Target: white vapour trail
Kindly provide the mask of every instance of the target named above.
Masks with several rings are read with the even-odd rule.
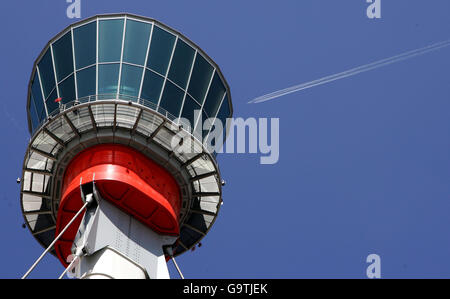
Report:
[[[446,47],[450,46],[450,40],[437,43],[425,47],[410,51],[374,62],[354,68],[349,70],[308,82],[297,85],[261,96],[250,101],[247,103],[259,103],[268,101],[285,95],[307,89],[316,86],[342,79],[385,66],[395,63],[418,56]]]

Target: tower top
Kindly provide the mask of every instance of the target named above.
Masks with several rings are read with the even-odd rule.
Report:
[[[208,151],[202,142],[208,139],[211,130],[202,130],[202,134],[194,136],[195,128],[201,126],[201,121],[210,118],[221,120],[223,124],[233,111],[229,86],[216,63],[194,43],[180,33],[153,19],[127,14],[109,14],[91,17],[69,26],[49,41],[34,64],[28,88],[27,110],[29,129],[32,136],[24,159],[22,179],[21,201],[25,222],[35,238],[46,248],[53,239],[57,228],[65,171],[72,160],[86,149],[102,144],[121,144],[136,150],[162,167],[174,178],[180,189],[179,237],[172,247],[174,254],[178,255],[195,246],[209,231],[217,216],[222,200],[222,181],[214,153]],[[173,141],[180,132],[185,132],[193,142],[188,151],[173,147]]]
[[[27,108],[28,124],[31,135],[50,116],[54,115],[58,107],[58,99],[64,104],[87,96],[117,93],[124,96],[139,97],[154,103],[158,109],[164,109],[174,117],[186,117],[189,121],[193,117],[187,110],[202,109],[203,119],[218,117],[225,119],[232,116],[233,111],[230,88],[217,64],[197,45],[181,33],[154,19],[126,13],[97,15],[80,21],[68,26],[49,41],[34,62],[28,87]],[[123,71],[126,65],[123,76],[132,75],[133,71],[138,72],[132,67],[144,69],[145,74],[141,86],[129,86],[125,80],[120,80],[121,86],[105,86],[108,73],[115,67]],[[174,85],[167,86],[167,94],[186,93],[187,100],[179,100],[190,107],[182,114],[182,107],[161,102],[166,85],[150,90],[145,84],[157,83],[159,76]],[[93,77],[94,66],[96,73]]]

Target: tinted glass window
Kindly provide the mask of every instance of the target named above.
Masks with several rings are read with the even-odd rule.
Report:
[[[99,62],[116,62],[120,61],[121,57],[122,43],[123,35],[124,19],[119,19],[117,20],[104,20],[100,21],[99,26]]]
[[[176,46],[172,61],[171,66],[168,77],[174,82],[182,88],[186,88],[187,83],[192,65],[195,53],[194,49],[193,49],[183,41],[179,39]]]
[[[31,97],[30,105],[29,108],[31,120],[32,130],[33,130],[38,126],[40,121],[39,120],[39,115],[36,110],[34,102],[35,101],[33,97]]]
[[[202,116],[201,123],[200,121],[197,125],[197,127],[202,128],[206,127],[204,126],[205,122],[209,117],[203,110],[202,114]],[[204,129],[202,131],[202,141],[204,141],[206,136],[207,135],[209,131]]]
[[[62,103],[67,103],[75,100],[76,98],[75,87],[74,76],[72,75],[59,84],[59,88],[60,96],[62,99]]]
[[[39,118],[41,122],[45,119],[47,118],[47,114],[44,108],[43,111],[42,110],[41,114],[40,118]]]
[[[58,97],[57,98],[57,93],[56,89],[52,91],[52,92],[46,101],[46,103],[47,109],[49,114],[59,107],[59,104],[56,102],[55,101]]]
[[[195,118],[195,110],[196,110],[200,111],[201,107],[196,101],[189,96],[186,96],[186,97],[182,112],[181,117],[186,119],[189,120],[191,132],[195,124],[196,119]]]
[[[149,100],[155,104],[157,104],[159,99],[162,87],[164,80],[161,76],[156,74],[152,71],[146,70],[142,89],[141,98],[148,100]]]
[[[82,70],[77,72],[77,80],[78,96],[79,98],[89,96],[91,95],[95,95],[96,91],[96,67],[94,66]]]
[[[40,86],[39,79],[37,72],[36,72],[31,88],[31,90],[35,104],[37,113],[39,116],[44,108],[44,104],[43,101],[42,94]]]
[[[150,36],[151,24],[130,20],[127,20],[126,25],[126,31],[124,48],[124,52],[123,61],[132,63],[140,65],[144,65],[145,61],[145,56],[147,52],[149,37]]]
[[[56,71],[57,77],[58,82],[65,78],[69,75],[74,72],[73,60],[72,43],[72,39],[71,32],[69,31],[57,41],[52,45]]]
[[[184,95],[184,92],[173,84],[169,82],[166,82],[166,83],[161,101],[160,106],[160,107],[164,109],[174,116],[178,117],[183,99]]]
[[[76,68],[79,69],[96,63],[96,50],[97,28],[97,22],[91,22],[91,23],[84,25],[73,30],[74,38],[74,46],[75,52]]]
[[[99,65],[98,84],[98,94],[116,94],[117,92],[118,79],[119,71],[119,64],[108,64],[106,65]]]
[[[213,67],[199,54],[197,54],[188,90],[189,94],[191,95],[200,102],[203,102],[210,82],[213,71]]]
[[[175,40],[175,36],[163,30],[156,26],[154,26],[150,48],[149,52],[149,56],[147,66],[152,69],[165,76],[168,66],[172,52]]]
[[[48,50],[47,51],[42,58],[38,65],[44,93],[44,97],[47,98],[50,93],[55,86],[55,79],[54,75],[52,59],[51,52],[52,51]]]
[[[215,74],[205,102],[204,105],[204,109],[208,116],[212,117],[216,117],[215,116],[220,105],[226,90],[218,74],[216,72]]]
[[[226,119],[230,117],[231,110],[228,102],[228,96],[226,96],[221,107],[220,107],[217,117],[222,123],[224,132],[226,129]],[[224,138],[223,142],[225,142],[226,137],[225,132],[222,134]]]
[[[231,112],[228,100],[228,97],[226,96],[220,109],[217,115],[217,118],[221,120],[221,121],[225,128],[226,119],[230,117],[230,112]]]
[[[138,98],[140,85],[142,80],[143,68],[129,65],[123,64],[122,68],[121,79],[120,94],[130,95]]]

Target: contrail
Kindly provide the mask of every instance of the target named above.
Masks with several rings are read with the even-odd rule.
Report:
[[[349,70],[308,82],[277,91],[258,97],[248,102],[249,103],[259,103],[268,101],[285,95],[328,83],[372,70],[421,55],[446,47],[450,46],[450,40],[437,43],[425,47],[410,51],[374,62],[357,67]]]

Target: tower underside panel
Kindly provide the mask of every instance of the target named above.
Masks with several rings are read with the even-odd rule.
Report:
[[[200,141],[191,136],[191,147],[170,147],[178,142],[177,137],[184,129],[163,115],[137,103],[113,99],[111,100],[78,102],[62,105],[58,114],[42,126],[34,135],[29,145],[24,161],[21,198],[25,221],[33,234],[43,246],[47,246],[54,236],[60,201],[63,175],[68,164],[77,154],[90,147],[100,144],[121,144],[136,150],[166,169],[175,179],[180,187],[181,205],[179,214],[180,224],[180,237],[174,248],[175,256],[191,248],[205,236],[215,221],[221,202],[221,178],[213,155],[209,154]]]

